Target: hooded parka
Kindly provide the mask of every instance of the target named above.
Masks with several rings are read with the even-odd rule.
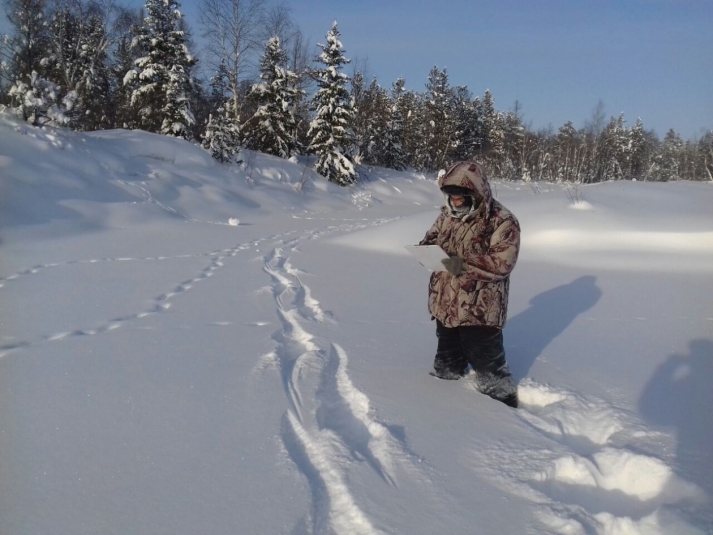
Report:
[[[520,226],[514,215],[501,204],[493,198],[486,174],[480,164],[472,162],[459,162],[450,168],[439,180],[439,187],[454,186],[471,190],[475,201],[466,215],[457,218],[448,202],[442,207],[440,215],[419,245],[438,244],[447,254],[460,257],[464,262],[460,275],[454,276],[445,271],[433,272],[430,278],[428,304],[431,315],[447,327],[472,326],[486,326],[502,328],[506,322],[509,284],[509,277],[518,257],[520,242]]]

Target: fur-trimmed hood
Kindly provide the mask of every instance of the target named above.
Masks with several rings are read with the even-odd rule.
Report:
[[[487,176],[483,168],[479,163],[463,161],[455,164],[443,175],[439,178],[438,183],[440,189],[446,186],[456,186],[473,191],[475,199],[482,199],[482,203],[485,207],[485,218],[489,217],[492,205],[492,195]]]

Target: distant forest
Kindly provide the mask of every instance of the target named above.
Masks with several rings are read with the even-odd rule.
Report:
[[[535,130],[524,121],[519,102],[508,111],[498,111],[492,92],[474,96],[466,86],[451,86],[446,68],[432,67],[422,91],[406,90],[406,80],[397,79],[384,86],[368,74],[368,65],[347,59],[336,22],[325,30],[324,44],[310,45],[294,23],[286,4],[273,5],[264,0],[201,0],[198,21],[186,21],[176,0],[147,0],[143,9],[130,9],[110,0],[2,0],[10,31],[0,43],[0,108],[38,126],[63,126],[79,131],[121,128],[138,129],[196,141],[222,162],[238,161],[244,148],[287,158],[305,153],[316,155],[315,171],[343,186],[356,182],[368,166],[435,172],[460,159],[483,161],[491,176],[509,180],[591,183],[612,180],[682,180],[713,181],[713,129],[695,140],[684,140],[671,128],[662,140],[639,119],[629,126],[623,115],[607,118],[600,101],[583,128],[575,128],[571,121],[555,129]],[[201,36],[201,57],[196,56],[195,31]]]

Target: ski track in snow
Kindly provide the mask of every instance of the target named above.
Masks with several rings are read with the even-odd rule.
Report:
[[[474,453],[481,459],[476,465],[485,468],[510,491],[534,503],[540,532],[568,535],[631,535],[704,534],[678,514],[688,506],[705,503],[708,498],[700,488],[676,475],[672,467],[661,459],[645,453],[648,437],[661,441],[661,434],[646,428],[634,415],[603,400],[587,398],[577,393],[540,384],[526,378],[519,386],[520,408],[517,413],[533,430],[551,440],[554,447],[546,449],[519,444],[516,448],[503,444]]]
[[[368,396],[353,384],[348,374],[348,354],[342,347],[310,332],[308,325],[337,323],[332,315],[323,310],[301,278],[302,273],[292,265],[289,254],[305,241],[336,231],[351,231],[385,223],[390,219],[368,224],[354,224],[310,232],[281,244],[264,257],[264,270],[272,279],[270,290],[274,299],[281,328],[272,335],[274,349],[261,357],[255,369],[256,373],[275,368],[281,379],[288,407],[282,421],[281,438],[285,449],[297,468],[307,479],[312,495],[311,511],[295,528],[294,532],[319,534],[332,533],[339,535],[370,535],[380,533],[357,503],[348,483],[347,472],[350,463],[344,463],[345,456],[354,460],[357,468],[366,466],[385,484],[393,488],[398,488],[397,468],[413,467],[415,457],[401,441],[373,416]]]
[[[0,278],[0,289],[6,284],[22,277],[33,275],[47,269],[65,266],[106,263],[111,262],[152,261],[169,261],[173,259],[198,258],[203,257],[210,258],[210,263],[195,276],[175,284],[171,290],[152,299],[153,303],[147,308],[134,313],[105,320],[91,327],[81,327],[73,330],[53,333],[41,336],[38,340],[30,341],[19,341],[0,346],[0,359],[14,351],[31,347],[42,343],[59,341],[74,337],[97,335],[120,328],[130,322],[143,319],[149,316],[167,311],[172,306],[172,302],[175,298],[192,289],[194,285],[211,277],[224,266],[224,262],[228,259],[234,257],[243,251],[258,247],[263,243],[282,239],[296,231],[289,232],[258,239],[218,251],[170,256],[163,256],[139,258],[126,257],[77,260],[61,263],[51,263],[43,264],[19,271],[4,278]]]

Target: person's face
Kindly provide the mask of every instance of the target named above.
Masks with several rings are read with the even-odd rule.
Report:
[[[460,207],[465,201],[465,197],[461,196],[453,195],[449,195],[452,205],[456,207]]]

